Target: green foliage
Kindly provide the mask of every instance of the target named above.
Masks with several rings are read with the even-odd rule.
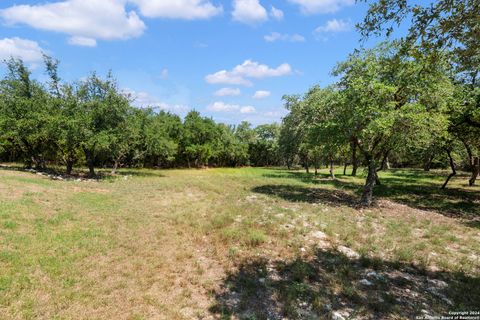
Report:
[[[254,130],[254,141],[250,145],[250,159],[252,163],[258,166],[266,166],[277,165],[279,162],[279,148],[278,141],[280,133],[280,126],[277,124],[266,124],[258,126]]]
[[[38,167],[44,167],[44,163],[50,155],[52,143],[52,126],[51,117],[52,113],[51,106],[48,102],[48,96],[46,91],[42,85],[36,81],[32,80],[28,69],[21,60],[13,59],[6,61],[7,71],[7,75],[0,83],[0,94],[2,102],[0,104],[0,144],[3,148],[7,147],[20,158],[23,159],[28,167],[35,165]]]

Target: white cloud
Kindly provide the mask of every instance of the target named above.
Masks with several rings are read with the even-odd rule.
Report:
[[[234,104],[227,104],[223,102],[219,101],[220,102],[215,102],[207,107],[208,112],[209,111],[218,112],[233,112],[237,111],[243,114],[254,113],[256,112],[256,109],[252,106],[242,106]]]
[[[146,92],[142,91],[138,92],[127,88],[122,90],[124,94],[128,95],[132,100],[132,105],[139,108],[145,108],[149,107],[171,112],[180,113],[188,111],[189,107],[185,105],[177,104],[170,104],[162,101]]]
[[[282,10],[278,9],[273,6],[271,6],[270,15],[272,17],[276,20],[279,20],[277,21],[283,20],[284,16],[284,12]]]
[[[306,14],[327,13],[332,13],[337,11],[343,7],[353,5],[355,2],[355,0],[289,0],[289,2],[299,5],[302,13]]]
[[[258,79],[270,77],[276,77],[288,75],[292,73],[292,69],[290,65],[286,63],[282,64],[276,68],[271,68],[267,65],[256,62],[247,59],[244,63],[235,67],[230,71],[222,70],[206,76],[205,79],[209,84],[231,84],[251,86],[252,82],[248,78],[252,79],[253,78]]]
[[[66,0],[66,1],[42,4],[38,5],[17,5],[4,9],[0,10],[0,16],[8,25],[25,24],[37,29],[59,32],[70,35],[69,43],[77,45],[94,46],[97,39],[107,40],[126,39],[137,37],[143,34],[146,27],[143,22],[134,11],[126,12],[123,1],[111,0],[105,0],[101,1],[93,0]]]
[[[188,20],[203,19],[207,19],[217,15],[223,12],[222,6],[216,6],[209,1],[203,0],[130,0],[130,2],[135,3],[140,9],[141,14],[146,17],[153,18],[159,17],[162,18],[183,19]]]
[[[214,103],[208,106],[207,109],[207,110],[217,112],[229,112],[234,111],[239,109],[240,107],[239,105],[235,105],[227,104],[223,102],[214,102]]]
[[[37,62],[42,61],[43,57],[43,51],[37,42],[25,39],[15,37],[13,38],[8,38],[0,39],[0,60],[8,59],[12,57],[19,58],[28,63],[33,63]]]
[[[343,32],[350,31],[351,28],[350,23],[343,20],[331,19],[333,20],[328,20],[326,24],[315,29],[315,32],[318,33],[339,32]]]
[[[268,20],[268,15],[266,10],[259,2],[259,0],[234,0],[233,5],[234,8],[232,14],[233,20],[243,23],[248,24],[255,24],[263,22]]]
[[[239,88],[223,88],[218,90],[213,94],[216,96],[221,96],[219,97],[226,96],[237,96],[241,94],[241,92]]]
[[[221,70],[213,74],[207,75],[205,78],[206,81],[211,84],[221,84],[240,85],[251,86],[252,82],[246,79],[242,76],[233,74],[233,73],[225,70]]]
[[[240,113],[245,114],[247,114],[256,113],[256,109],[254,107],[250,106],[246,106],[241,108],[240,109]]]
[[[257,90],[253,96],[254,99],[263,99],[268,97],[272,94],[271,93],[270,91],[260,90],[258,92]]]
[[[268,35],[264,35],[264,40],[268,42],[284,41],[291,42],[304,42],[305,38],[301,35],[297,34],[281,34],[277,32],[273,32]]]
[[[68,43],[72,45],[83,46],[90,47],[94,47],[97,45],[97,41],[95,39],[77,36],[74,36],[69,38]]]
[[[328,35],[330,34],[343,32],[347,32],[351,30],[351,26],[349,22],[342,20],[333,19],[328,21],[326,21],[328,22],[324,25],[318,27],[314,30],[314,34],[317,39],[326,41],[327,39],[328,41]]]

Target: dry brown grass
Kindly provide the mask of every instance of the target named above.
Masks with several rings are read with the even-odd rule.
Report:
[[[369,308],[359,295],[369,296],[357,284],[365,270],[376,267],[381,274],[410,273],[416,279],[441,278],[457,290],[440,293],[459,307],[469,306],[470,300],[460,298],[457,292],[468,289],[460,274],[473,283],[478,282],[480,229],[472,222],[480,213],[471,212],[463,218],[446,214],[447,208],[426,210],[424,202],[418,205],[397,199],[385,193],[378,205],[371,209],[358,209],[353,202],[362,180],[344,177],[335,182],[293,175],[285,171],[264,169],[209,169],[211,170],[130,171],[119,178],[96,182],[55,181],[29,173],[4,170],[0,171],[0,319],[196,319],[262,317],[262,305],[251,304],[252,297],[270,299],[276,307],[271,316],[304,317],[303,308],[320,317],[328,317],[333,311],[358,308],[360,316],[386,315],[402,318],[421,311],[414,308],[393,308],[402,303],[392,299]],[[425,291],[428,287],[418,286],[415,292],[422,296],[423,308],[432,314],[445,311],[441,298]],[[238,272],[258,263],[278,280],[262,282],[258,279],[269,276]],[[346,257],[336,251],[339,246],[351,248],[362,256],[360,260]],[[243,297],[244,304],[231,304],[233,287],[246,292],[236,292]],[[349,268],[345,273],[336,273],[320,260],[332,258],[335,269]],[[291,269],[306,267],[300,278],[291,277]],[[325,240],[311,236],[315,231],[325,232]],[[319,278],[312,277],[311,270],[326,273]],[[457,180],[454,189],[461,193],[461,181]],[[292,291],[289,297],[279,293],[283,289]],[[392,295],[397,291],[403,287],[391,286]],[[298,284],[308,291],[292,290]],[[479,198],[477,186],[472,196]],[[315,289],[322,283],[325,291]],[[370,264],[362,268],[361,260]],[[318,256],[318,247],[325,252]],[[239,287],[238,281],[247,283]]]

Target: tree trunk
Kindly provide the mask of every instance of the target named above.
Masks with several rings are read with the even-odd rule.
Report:
[[[96,176],[94,168],[94,161],[90,159],[91,160],[87,160],[87,164],[89,171],[88,177],[92,178]]]
[[[382,171],[386,169],[389,169],[390,167],[388,160],[388,156],[390,152],[390,150],[385,153],[381,163],[381,165],[379,169],[376,171]]]
[[[44,170],[45,168],[45,162],[42,156],[41,155],[37,157],[32,157],[32,161],[35,163],[35,169],[40,170]]]
[[[116,174],[118,168],[119,162],[118,160],[115,160],[114,163],[111,173],[112,174]]]
[[[93,152],[85,147],[83,147],[84,154],[86,159],[87,166],[89,170],[89,172],[88,177],[92,178],[96,176],[94,168],[94,152]]]
[[[447,178],[447,179],[441,188],[441,189],[445,189],[448,183],[452,177],[456,175],[456,172],[455,163],[451,154],[451,150],[447,149],[449,150],[446,150],[448,157],[449,157],[450,165],[452,172]]]
[[[352,151],[352,171],[351,176],[356,176],[357,172],[358,165],[357,154],[357,145],[355,141],[352,141],[351,145]]]
[[[374,188],[376,184],[377,179],[376,164],[372,159],[368,159],[368,174],[364,188],[364,189],[361,200],[361,204],[365,206],[371,206],[373,201],[373,194]]]
[[[319,165],[315,164],[315,176],[318,176],[318,166]]]
[[[473,161],[472,172],[471,178],[469,180],[469,184],[470,186],[474,186],[477,178],[480,174],[480,159],[479,157],[475,157]]]
[[[305,169],[307,174],[309,174],[309,165],[308,160],[305,164]]]
[[[433,153],[432,155],[429,155],[426,160],[425,158],[423,169],[425,170],[423,171],[429,172],[431,168],[431,165],[433,161],[434,157]]]
[[[348,164],[349,163],[345,162],[343,172],[344,177],[346,174],[346,172]]]
[[[334,165],[333,161],[330,161],[330,168],[329,173],[330,171],[330,177],[333,179],[335,179],[334,169]]]
[[[66,163],[66,173],[67,175],[71,175],[73,169],[73,165],[74,165],[73,161],[67,160]]]

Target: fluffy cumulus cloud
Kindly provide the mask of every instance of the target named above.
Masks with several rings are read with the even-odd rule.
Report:
[[[305,38],[301,35],[297,34],[282,34],[277,32],[273,32],[269,34],[264,36],[264,40],[268,42],[284,41],[289,42],[304,42]]]
[[[221,88],[214,93],[215,96],[221,96],[219,97],[228,96],[237,96],[241,94],[241,90],[238,88]]]
[[[257,90],[253,96],[254,99],[263,99],[268,97],[272,94],[271,93],[270,91],[260,90],[258,92]]]
[[[271,6],[270,15],[273,19],[278,20],[278,21],[283,20],[284,16],[284,12],[282,10],[278,9],[273,6]]]
[[[355,2],[355,0],[289,0],[289,2],[299,5],[301,9],[302,13],[306,14],[327,13],[332,13],[337,11],[343,7],[353,5]]]
[[[183,19],[189,20],[202,19],[207,19],[217,15],[223,12],[223,8],[219,5],[217,6],[209,1],[203,0],[129,0],[138,6],[142,15],[146,17],[154,18],[158,17],[162,18]]]
[[[250,86],[253,84],[250,79],[259,79],[271,77],[278,77],[288,75],[292,73],[292,69],[290,65],[286,63],[282,64],[276,68],[272,68],[267,65],[256,62],[247,59],[244,63],[235,67],[231,71],[223,70],[219,71],[213,74],[210,74],[205,77],[206,81],[211,84],[230,84]]]
[[[36,5],[17,5],[1,10],[0,11],[0,16],[7,25],[23,24],[38,29],[59,32],[70,35],[69,43],[76,45],[91,46],[96,45],[96,39],[106,40],[125,39],[137,37],[143,34],[146,27],[143,22],[134,11],[126,12],[123,1],[111,0],[105,0],[101,1],[93,0],[67,0],[67,1],[47,3]]]
[[[350,31],[351,27],[349,22],[342,20],[333,19],[328,21],[327,22],[327,23],[315,29],[315,32],[320,33],[339,32],[343,32]]]
[[[229,104],[219,101],[220,102],[215,102],[208,106],[207,109],[208,111],[219,112],[239,112],[242,114],[246,114],[255,113],[256,109],[252,106],[242,106],[233,104]]]
[[[248,24],[256,24],[261,23],[268,20],[268,14],[266,9],[260,4],[259,0],[234,0],[233,5],[233,10],[232,14],[233,20],[243,23]]]
[[[41,61],[43,58],[43,51],[37,42],[25,39],[16,37],[12,38],[8,38],[0,39],[0,60],[8,59],[12,57],[19,58],[28,63],[35,63]]]
[[[328,21],[323,25],[318,27],[314,30],[314,34],[317,38],[318,39],[323,40],[327,40],[328,39],[328,35],[336,33],[345,32],[347,32],[351,30],[351,26],[350,22],[349,22],[342,20],[333,19]]]

